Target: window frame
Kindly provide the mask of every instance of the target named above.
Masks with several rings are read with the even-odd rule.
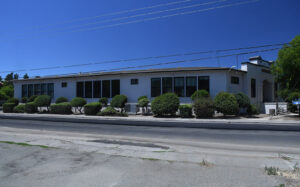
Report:
[[[135,78],[134,78],[130,80],[130,84],[133,85],[138,85],[139,83],[139,79]]]
[[[237,76],[231,76],[231,84],[239,84],[239,77]]]

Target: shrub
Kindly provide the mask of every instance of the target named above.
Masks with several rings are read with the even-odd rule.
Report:
[[[248,106],[247,110],[247,114],[251,116],[252,115],[254,115],[259,114],[259,113],[256,106],[252,104]]]
[[[250,100],[248,96],[246,94],[242,93],[237,93],[233,95],[235,96],[235,97],[239,106],[239,108],[246,108],[250,106]]]
[[[297,108],[297,105],[293,105],[292,102],[294,100],[300,99],[300,92],[292,92],[289,94],[288,95],[286,99],[286,102],[288,102],[288,110],[291,112],[296,112]]]
[[[196,91],[192,94],[191,98],[194,102],[197,98],[198,99],[205,97],[207,98],[208,96],[209,98],[209,94],[207,90],[198,90]]]
[[[103,97],[99,99],[99,104],[100,102],[103,106],[107,106],[108,104],[108,99],[105,97]]]
[[[21,102],[22,103],[26,103],[28,99],[27,97],[22,97]]]
[[[97,114],[97,115],[102,116],[121,116],[126,117],[128,116],[127,113],[121,113],[114,109],[114,108],[110,106],[108,107],[102,111],[98,113]]]
[[[14,90],[13,86],[9,85],[5,86],[1,88],[1,92],[8,98],[15,96],[14,95]]]
[[[221,92],[215,97],[214,101],[214,105],[217,111],[223,113],[223,115],[235,115],[237,114],[239,110],[239,106],[236,99],[233,94],[232,94],[225,92]]]
[[[192,117],[192,105],[188,104],[184,104],[186,105],[180,105],[179,108],[179,112],[181,117],[183,118],[187,118]]]
[[[7,100],[9,98],[1,89],[0,92],[0,100]]]
[[[15,104],[16,107],[19,103],[19,100],[16,98],[10,98],[5,102],[7,103],[11,103]]]
[[[143,108],[144,109],[145,108],[146,109],[146,113],[148,113],[148,105],[150,101],[149,100],[147,97],[148,96],[142,96],[138,98],[138,106]],[[144,114],[144,110],[142,110],[142,114]]]
[[[35,105],[37,106],[35,107],[47,107],[47,111],[51,103],[51,97],[47,95],[40,95],[36,97],[34,101]]]
[[[4,103],[3,106],[3,112],[6,113],[13,113],[13,110],[16,105],[13,103]]]
[[[58,97],[55,102],[56,104],[68,102],[68,99],[64,97]]]
[[[138,101],[142,99],[146,99],[144,98],[148,99],[148,97],[146,96],[140,96],[139,98],[138,96]]]
[[[85,115],[95,115],[100,111],[102,107],[101,103],[97,102],[91,102],[93,103],[89,103],[85,105],[84,106],[84,111]]]
[[[33,113],[37,112],[37,108],[34,102],[27,102],[25,105],[25,112],[28,113]]]
[[[196,118],[209,118],[213,116],[215,111],[213,101],[209,98],[201,98],[196,100],[193,105],[195,116],[196,114]]]
[[[72,107],[70,103],[68,102],[61,102],[63,103],[53,104],[50,106],[50,112],[53,114],[72,114]]]
[[[73,98],[70,103],[73,108],[74,106],[76,111],[77,110],[81,113],[82,113],[82,109],[85,104],[86,104],[86,100],[80,97],[75,97],[77,98]]]
[[[34,102],[34,101],[37,96],[38,95],[33,95],[28,98],[27,102]]]
[[[176,111],[177,112],[179,105],[179,99],[177,95],[173,93],[166,93],[162,95],[157,97],[152,101],[151,106],[152,111],[154,114],[155,115],[160,116],[171,115],[175,115]]]
[[[20,104],[22,105],[15,106],[13,110],[14,113],[24,113],[25,111],[25,104]]]
[[[111,105],[112,107],[121,108],[121,112],[123,112],[123,108],[125,107],[125,103],[126,104],[128,99],[127,96],[123,95],[117,95],[113,97],[111,103]]]

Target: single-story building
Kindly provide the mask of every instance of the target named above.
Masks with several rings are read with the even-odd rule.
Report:
[[[135,110],[135,105],[139,96],[146,96],[151,99],[164,93],[173,92],[177,94],[180,98],[181,103],[191,103],[190,96],[197,90],[203,89],[207,90],[213,99],[219,92],[224,91],[233,93],[242,92],[249,96],[252,104],[256,104],[263,112],[264,108],[263,102],[274,102],[275,90],[274,78],[271,73],[270,68],[272,62],[263,60],[260,56],[249,58],[249,62],[243,62],[240,69],[221,67],[191,67],[141,70],[120,71],[92,73],[82,73],[70,75],[41,77],[26,79],[14,80],[14,94],[16,98],[29,97],[33,95],[41,95],[46,94],[51,96],[54,102],[59,97],[63,96],[70,100],[76,97],[83,97],[89,102],[97,101],[102,97],[112,98],[114,95],[123,94],[127,96],[131,111]]]

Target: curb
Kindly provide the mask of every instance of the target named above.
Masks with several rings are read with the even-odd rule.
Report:
[[[128,119],[124,120],[120,119],[90,119],[63,117],[58,117],[52,116],[54,117],[42,116],[16,116],[18,115],[13,116],[0,114],[0,119],[30,120],[40,121],[57,122],[80,123],[98,124],[99,125],[103,124],[116,125],[136,126],[157,127],[166,127],[189,128],[194,128],[213,129],[217,129],[240,130],[257,130],[280,131],[300,131],[300,124],[294,123],[295,124],[287,123],[270,123],[268,124],[264,122],[240,122],[224,121],[220,122],[212,121],[211,122],[203,121],[195,122],[177,121],[141,120],[136,120]]]

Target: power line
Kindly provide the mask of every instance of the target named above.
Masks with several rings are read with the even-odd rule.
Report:
[[[103,64],[107,64],[125,62],[143,60],[156,59],[167,58],[185,56],[190,56],[194,55],[207,54],[215,52],[215,51],[220,52],[236,51],[243,50],[259,48],[270,47],[281,46],[289,44],[290,43],[279,43],[277,44],[271,44],[254,46],[238,48],[224,49],[214,50],[200,51],[184,53],[170,54],[166,55],[154,56],[143,57],[137,58],[130,58],[126,59],[110,60],[102,61],[90,63],[78,64],[68,65],[62,66],[44,67],[31,69],[27,69],[4,71],[0,72],[1,73],[20,72],[27,72],[41,70],[54,69],[58,69],[74,67],[78,67],[94,65]],[[209,57],[212,58],[220,58],[223,56],[216,56],[214,57]],[[275,49],[279,49],[281,48],[277,48]],[[244,54],[248,54],[247,52]],[[240,54],[243,55],[244,53]]]

